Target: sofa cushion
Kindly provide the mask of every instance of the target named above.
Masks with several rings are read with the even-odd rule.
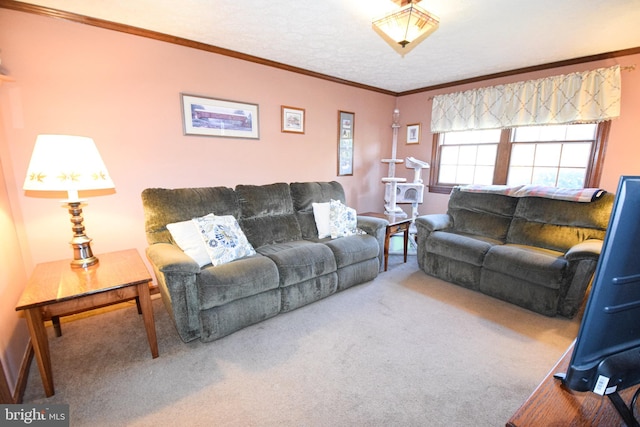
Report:
[[[338,269],[350,265],[373,258],[377,259],[379,251],[379,246],[377,240],[373,237],[369,235],[354,235],[335,239],[325,242],[325,245],[330,248],[334,255]]]
[[[559,289],[567,273],[568,263],[560,252],[519,245],[506,244],[491,247],[484,259],[483,268],[501,273],[535,283],[548,288]]]
[[[454,188],[451,194],[448,207],[448,213],[452,218],[454,228],[456,232],[482,236],[503,241],[506,239],[510,224],[518,199],[502,195],[476,193],[460,191],[458,188]]]
[[[288,184],[284,183],[277,183],[263,186],[245,185],[240,185],[236,187],[241,212],[239,222],[248,240],[257,249],[261,246],[299,240],[303,237],[293,209],[293,204]]]
[[[232,301],[259,294],[268,290],[278,288],[279,282],[278,271],[273,261],[266,257],[258,255],[241,259],[222,265],[205,267],[197,277],[197,285],[199,308],[203,310],[222,305]]]
[[[535,197],[529,197],[519,198],[512,222],[507,237],[507,243],[535,246],[558,251],[565,252],[573,246],[587,239],[603,239],[606,231],[614,197],[610,192],[592,202],[582,203]]]
[[[271,246],[270,250],[264,251],[265,255],[271,259],[276,265],[280,276],[280,287],[285,287],[297,284],[330,273],[335,272],[337,268],[333,252],[325,244],[306,242],[289,246],[288,244]]]
[[[246,256],[255,255],[255,251],[240,228],[235,218],[230,215],[218,216],[210,214],[203,217],[195,218],[192,220],[198,228],[200,233],[201,239],[205,244],[206,251],[210,258],[212,264],[216,266],[227,263]]]
[[[141,195],[145,214],[145,228],[148,244],[161,243],[175,243],[166,227],[167,224],[179,222],[213,213],[217,215],[232,215],[238,219],[240,212],[240,208],[236,194],[232,189],[225,187],[209,187],[205,188],[185,188],[177,189],[149,188],[144,190]]]
[[[265,245],[255,250],[262,255],[268,256],[285,250],[298,248],[299,247],[308,245],[312,243],[311,241],[303,240],[296,240],[298,241],[293,241],[275,244],[269,245]]]
[[[338,200],[346,204],[345,194],[341,184],[335,181],[329,182],[297,182],[289,184],[294,208],[301,230],[304,239],[318,239],[318,232],[313,212],[313,203],[327,203],[331,200]]]
[[[448,259],[451,259],[467,263],[478,267],[482,266],[485,255],[491,247],[500,243],[501,241],[484,238],[480,236],[472,236],[468,235],[442,231],[435,231],[429,235],[426,241],[426,246],[428,253],[433,253]]]

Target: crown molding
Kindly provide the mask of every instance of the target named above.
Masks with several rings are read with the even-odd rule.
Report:
[[[537,71],[584,63],[630,55],[640,54],[640,47],[633,48],[565,60],[528,67],[521,68],[439,84],[401,92],[396,92],[362,84],[270,60],[199,42],[158,32],[73,13],[12,0],[0,0],[0,8],[9,9],[88,25],[161,41],[226,56],[324,80],[357,88],[367,90],[397,97],[426,92],[472,83]]]
[[[0,8],[9,9],[68,21],[120,32],[205,51],[283,70],[296,73],[353,87],[395,96],[396,92],[358,83],[343,79],[270,60],[207,44],[150,30],[77,14],[56,9],[10,0],[0,0]]]

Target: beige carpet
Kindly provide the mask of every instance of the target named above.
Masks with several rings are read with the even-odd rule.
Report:
[[[546,317],[430,277],[419,270],[414,256],[405,265],[399,256],[391,256],[389,271],[380,274],[376,280],[350,289],[310,305],[252,326],[215,342],[182,344],[160,300],[154,302],[160,357],[152,360],[140,317],[133,303],[89,316],[73,316],[63,320],[63,337],[55,338],[49,328],[56,395],[45,399],[35,361],[31,368],[24,403],[69,403],[72,426],[461,426],[502,426],[534,389],[577,335],[578,321]]]

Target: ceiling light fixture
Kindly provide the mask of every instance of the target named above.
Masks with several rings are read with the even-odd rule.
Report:
[[[390,13],[381,18],[377,19],[372,22],[373,29],[385,39],[397,52],[403,56],[411,50],[418,44],[437,29],[439,25],[439,18],[433,14],[416,5],[420,0],[394,0],[392,1],[402,7],[398,10]]]

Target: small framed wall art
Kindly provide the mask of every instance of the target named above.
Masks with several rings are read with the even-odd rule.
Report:
[[[420,124],[418,123],[416,124],[411,124],[407,125],[407,136],[406,143],[409,144],[419,144],[420,140]]]
[[[294,107],[284,106],[284,104],[281,108],[282,132],[304,134],[305,132],[305,109],[298,108]]]
[[[354,125],[355,113],[343,111],[339,111],[338,116],[338,176],[342,176],[353,175],[353,164],[354,142]]]
[[[259,139],[259,123],[258,104],[253,104],[186,94],[181,94],[184,135],[190,135],[211,136],[254,139]]]

